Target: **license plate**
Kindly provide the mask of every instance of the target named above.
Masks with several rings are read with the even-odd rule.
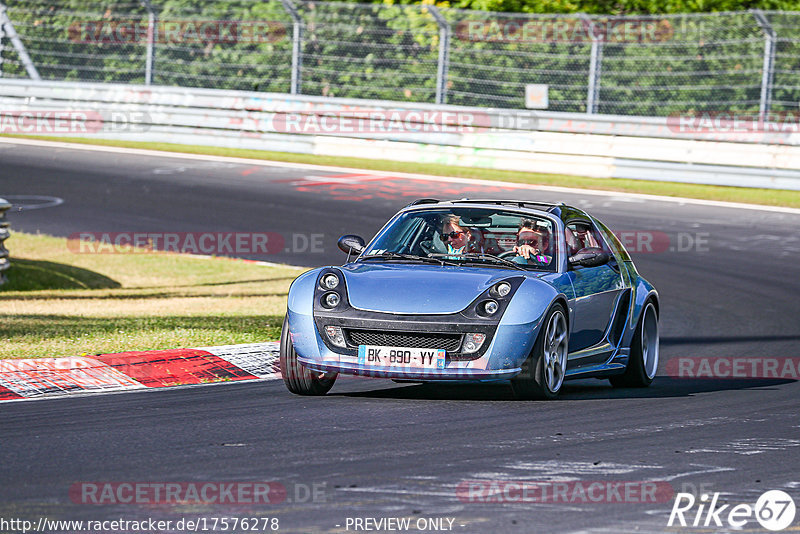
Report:
[[[433,369],[445,369],[445,349],[432,349],[397,347],[359,345],[358,352],[358,363],[362,365],[381,367],[422,368]]]

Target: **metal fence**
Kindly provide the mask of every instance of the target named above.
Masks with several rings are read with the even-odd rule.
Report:
[[[423,5],[399,5],[279,0],[133,0],[98,3],[87,0],[7,0],[1,15],[3,35],[0,39],[0,73],[6,77],[38,77],[43,79],[168,85],[504,108],[524,108],[526,85],[547,84],[550,111],[655,116],[703,110],[757,113],[796,111],[800,100],[800,12],[752,11],[706,14],[612,17],[576,15],[534,15],[469,11]]]
[[[0,285],[6,282],[5,272],[10,268],[9,252],[5,247],[5,240],[10,237],[9,227],[9,223],[6,219],[6,213],[12,206],[9,202],[2,198],[0,198]]]

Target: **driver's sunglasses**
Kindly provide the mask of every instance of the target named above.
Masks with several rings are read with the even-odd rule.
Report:
[[[465,234],[465,232],[463,231],[452,231],[448,233],[441,233],[440,236],[442,240],[442,241],[446,241],[449,239],[454,239],[460,236]]]
[[[521,240],[518,242],[518,246],[528,245],[532,247],[537,247],[538,245],[538,241],[536,240]]]

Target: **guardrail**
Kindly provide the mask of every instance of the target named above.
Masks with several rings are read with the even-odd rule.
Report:
[[[7,126],[29,129],[16,133],[51,134],[242,148],[336,156],[347,156],[586,176],[660,180],[734,186],[800,190],[800,136],[795,125],[764,123],[741,129],[720,124],[697,122],[685,118],[641,117],[482,108],[456,106],[173,87],[4,80],[0,85],[0,112],[7,115],[29,112],[29,122],[0,122],[3,133],[9,133]],[[89,118],[68,131],[41,131],[32,114],[68,110]]]
[[[10,209],[12,206],[9,202],[4,199],[0,198],[0,285],[6,282],[5,271],[10,267],[9,252],[5,247],[4,242],[10,237],[10,233],[8,229],[9,223],[5,217],[6,211]]]

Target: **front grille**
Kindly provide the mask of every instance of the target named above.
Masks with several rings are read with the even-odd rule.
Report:
[[[348,344],[352,346],[367,345],[418,348],[443,349],[449,353],[458,351],[461,343],[462,334],[411,332],[398,332],[349,329],[344,330]]]

